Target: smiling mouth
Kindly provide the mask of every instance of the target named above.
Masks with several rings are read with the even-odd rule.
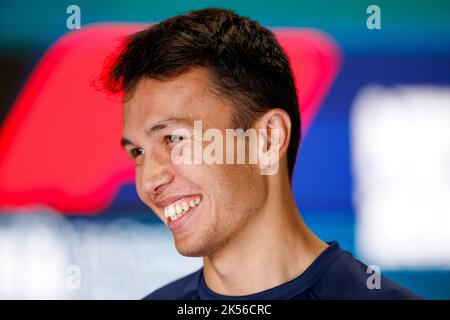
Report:
[[[184,198],[164,207],[164,213],[165,217],[173,221],[181,217],[192,209],[193,209],[198,206],[199,206],[202,200],[201,198],[197,196],[198,197],[192,198]]]

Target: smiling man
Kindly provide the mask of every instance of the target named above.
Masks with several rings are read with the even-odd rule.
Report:
[[[147,295],[148,299],[411,299],[418,297],[381,276],[375,287],[371,286],[367,267],[333,242],[327,243],[315,236],[303,221],[292,194],[291,179],[300,140],[300,115],[294,82],[288,59],[272,33],[254,21],[223,9],[206,9],[171,18],[131,36],[123,51],[110,70],[109,85],[112,90],[125,92],[123,108],[123,146],[136,165],[136,187],[139,197],[170,229],[178,252],[184,256],[203,257],[203,268]],[[203,130],[214,130],[225,137],[228,129],[254,130],[268,134],[258,136],[258,143],[245,145],[246,160],[253,153],[258,155],[258,163],[212,163],[204,160],[180,163],[174,161],[173,156],[176,147],[185,152],[208,143],[194,132],[195,122],[200,122]],[[238,143],[231,150],[220,143],[212,153],[222,152],[228,158],[235,159]],[[260,155],[276,155],[263,164]],[[247,135],[237,134],[232,140],[247,140]],[[262,174],[261,169],[277,168],[270,174]]]

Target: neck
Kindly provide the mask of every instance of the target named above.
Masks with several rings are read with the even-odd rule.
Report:
[[[253,215],[254,217],[228,245],[213,255],[204,257],[204,275],[207,286],[214,292],[225,295],[234,296],[249,295],[275,287],[291,280],[303,273],[328,245],[315,236],[304,223],[297,208],[291,192],[291,188],[288,179],[280,179],[276,176],[268,176],[270,180],[267,200],[259,211]]]

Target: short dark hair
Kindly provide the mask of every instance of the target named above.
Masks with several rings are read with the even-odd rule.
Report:
[[[301,136],[301,124],[299,108],[293,76],[287,56],[271,31],[252,20],[225,9],[210,8],[172,17],[135,34],[129,36],[123,49],[107,72],[107,86],[110,91],[129,93],[143,76],[163,80],[177,76],[193,67],[204,67],[213,78],[213,86],[220,95],[230,100],[234,106],[233,119],[235,125],[245,129],[251,126],[262,114],[273,108],[281,108],[289,114],[292,123],[290,144],[288,148],[288,162],[289,178],[291,179]]]

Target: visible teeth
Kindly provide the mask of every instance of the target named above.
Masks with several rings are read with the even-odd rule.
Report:
[[[164,214],[166,218],[170,218],[172,221],[177,219],[177,218],[181,216],[192,208],[197,207],[200,203],[200,198],[196,198],[189,201],[187,201],[173,205],[169,205],[164,208]]]
[[[181,214],[182,210],[182,208],[180,204],[176,204],[175,206],[176,214],[179,215]]]
[[[172,217],[175,216],[175,207],[173,205],[169,205],[168,208],[168,215]]]

